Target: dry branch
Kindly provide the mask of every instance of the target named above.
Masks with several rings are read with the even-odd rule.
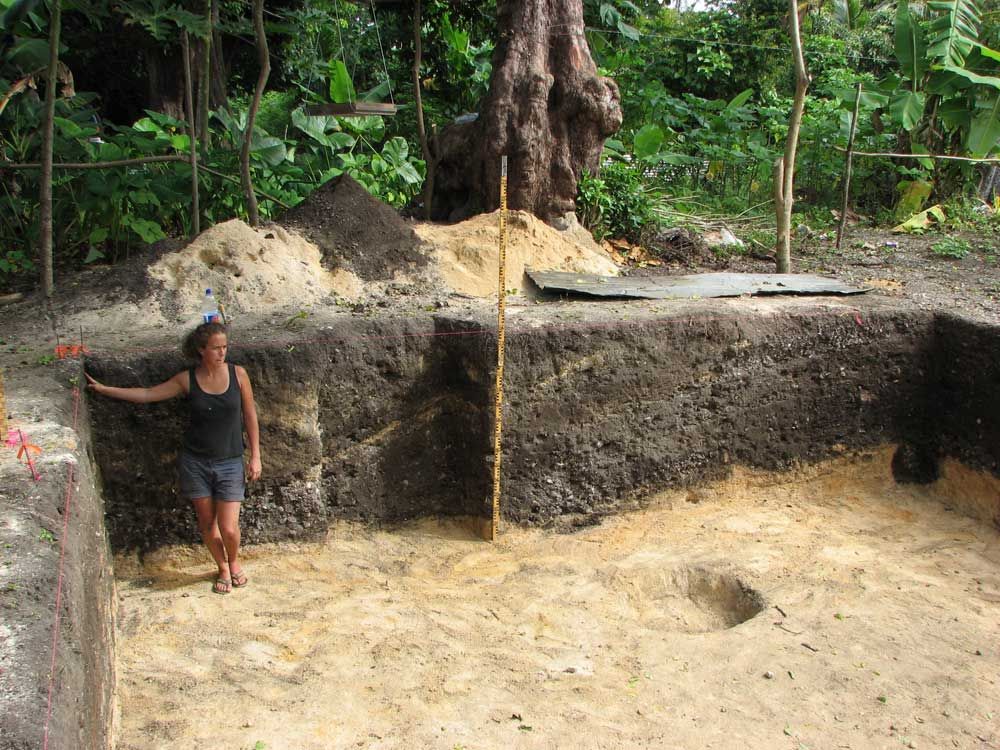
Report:
[[[189,157],[185,155],[162,155],[129,159],[98,162],[76,163],[71,162],[53,163],[52,169],[100,169],[139,165],[149,163],[178,162],[189,162]],[[0,161],[0,169],[18,170],[23,169],[38,169],[42,167],[42,163],[28,163],[6,162]]]

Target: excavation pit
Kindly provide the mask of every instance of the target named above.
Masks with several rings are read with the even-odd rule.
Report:
[[[644,508],[571,533],[509,527],[495,545],[479,542],[462,519],[424,520],[381,529],[339,520],[322,542],[259,544],[248,551],[249,586],[223,598],[211,593],[203,554],[198,548],[174,547],[119,558],[119,750],[184,747],[279,748],[432,748],[783,747],[880,747],[912,741],[917,747],[986,747],[974,737],[995,738],[997,620],[1000,613],[1000,541],[995,530],[947,508],[954,486],[898,485],[891,475],[891,449],[780,474],[736,471],[729,480],[703,487],[697,505],[681,490],[657,494]]]
[[[233,327],[231,357],[251,373],[260,409],[265,479],[251,491],[242,517],[250,588],[216,597],[190,509],[176,498],[174,465],[184,414],[181,403],[134,406],[88,396],[80,405],[81,425],[69,438],[70,389],[52,383],[51,442],[74,456],[79,497],[65,557],[69,562],[51,728],[61,747],[99,747],[117,725],[117,747],[488,747],[728,746],[769,747],[789,740],[823,748],[831,736],[856,748],[885,744],[888,725],[924,747],[997,735],[987,707],[996,703],[1000,490],[1000,330],[985,324],[871,301],[735,300],[515,306],[508,317],[502,535],[497,544],[482,543],[472,530],[489,515],[495,330],[489,312],[472,306],[406,317],[312,316],[299,331],[257,323]],[[104,381],[126,386],[160,382],[183,366],[170,341],[124,350],[93,341],[86,367]],[[50,630],[41,628],[23,653],[40,653],[13,728],[37,747],[34,695],[45,694]],[[23,528],[59,528],[64,484],[31,487]],[[55,586],[47,566],[37,590]]]

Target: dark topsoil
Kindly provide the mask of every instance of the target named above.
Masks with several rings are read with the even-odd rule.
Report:
[[[300,204],[278,217],[278,222],[302,233],[321,249],[324,264],[333,267],[346,267],[363,280],[390,279],[396,271],[403,271],[427,266],[427,258],[419,249],[421,242],[413,230],[394,209],[371,196],[364,187],[345,173],[319,188]]]

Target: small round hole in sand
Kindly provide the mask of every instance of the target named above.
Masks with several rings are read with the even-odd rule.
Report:
[[[729,629],[749,620],[765,609],[766,603],[763,596],[732,573],[701,566],[683,566],[671,569],[619,569],[613,577],[614,587],[626,593],[644,624],[649,627],[677,632],[704,633]]]

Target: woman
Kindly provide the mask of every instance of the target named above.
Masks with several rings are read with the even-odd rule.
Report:
[[[198,364],[151,388],[120,388],[103,385],[87,374],[88,387],[98,394],[135,403],[151,403],[186,395],[190,402],[190,421],[178,462],[181,495],[193,502],[202,538],[218,567],[218,575],[213,585],[214,593],[225,594],[248,583],[248,579],[239,561],[239,515],[244,493],[244,476],[253,481],[261,476],[258,422],[251,383],[244,368],[226,363],[227,343],[226,327],[221,322],[202,323],[184,339],[183,353]],[[244,474],[243,457],[244,451],[243,426],[249,439],[250,457]]]

